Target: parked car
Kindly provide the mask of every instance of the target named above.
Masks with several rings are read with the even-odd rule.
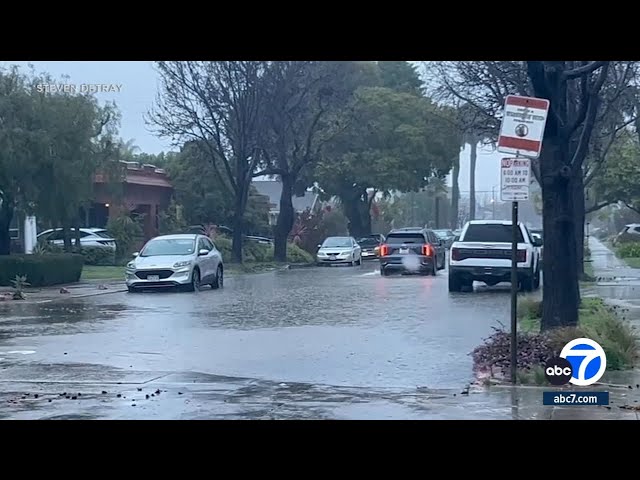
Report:
[[[209,285],[214,289],[222,288],[224,281],[224,262],[221,254],[212,240],[206,236],[198,234],[161,235],[148,241],[140,251],[133,254],[135,258],[126,265],[126,282],[129,292],[133,292],[139,289],[159,287],[185,287],[190,291],[199,290],[202,285]]]
[[[430,229],[410,228],[392,230],[386,237],[385,243],[380,248],[380,274],[385,276],[394,271],[409,273],[414,271],[421,274],[437,275],[437,271],[445,268],[446,249],[441,239]]]
[[[613,244],[616,245],[621,243],[630,242],[640,241],[640,224],[636,223],[631,224],[627,224],[620,233],[619,232],[613,240]]]
[[[449,259],[449,276],[448,280],[450,292],[460,292],[463,287],[472,287],[474,281],[481,281],[492,287],[502,282],[511,282],[512,228],[512,221],[486,220],[468,221],[463,230],[459,241],[453,242]],[[539,248],[542,244],[531,237],[525,225],[519,222],[517,258],[518,280],[520,288],[524,291],[533,291],[539,287],[541,269]]]
[[[262,236],[248,235],[244,234],[243,237],[244,240],[263,244],[268,245],[273,245],[274,241],[270,238]],[[188,233],[192,233],[196,234],[207,235],[207,230],[204,226],[200,225],[193,225],[188,227]],[[216,229],[218,233],[223,234],[229,237],[233,237],[233,229],[225,226],[217,226]]]
[[[116,240],[108,233],[106,229],[100,228],[79,228],[79,232],[81,247],[92,247],[103,248],[115,251],[116,247]],[[61,247],[64,245],[63,228],[52,229],[46,230],[37,235],[37,242],[44,242]],[[74,227],[68,230],[72,243],[76,237]]]
[[[384,244],[385,238],[382,234],[373,234],[368,236],[358,239],[358,243],[362,250],[362,259],[368,259],[377,258],[379,251],[379,247]]]
[[[455,235],[453,231],[448,229],[438,229],[433,232],[441,239],[442,239],[444,243],[446,248],[449,249],[451,246],[455,238]]]
[[[339,264],[348,264],[352,266],[361,265],[362,259],[362,249],[356,240],[352,237],[339,237],[328,237],[322,244],[318,245],[319,250],[316,255],[318,265]]]

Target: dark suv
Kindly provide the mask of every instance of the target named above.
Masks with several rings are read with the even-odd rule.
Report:
[[[405,228],[391,231],[387,236],[385,242],[380,248],[379,258],[381,275],[385,276],[394,271],[407,273],[414,271],[423,275],[436,275],[438,270],[445,269],[445,262],[446,248],[443,241],[430,229],[415,229]]]

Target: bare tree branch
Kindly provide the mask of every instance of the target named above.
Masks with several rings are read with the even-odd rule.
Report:
[[[595,61],[586,65],[573,69],[565,71],[563,75],[564,80],[569,80],[577,78],[588,75],[598,69],[608,64],[610,62],[599,61]]]

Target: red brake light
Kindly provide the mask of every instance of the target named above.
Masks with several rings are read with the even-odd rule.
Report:
[[[459,260],[460,258],[460,250],[457,248],[452,248],[451,251],[451,259],[455,261]]]
[[[526,250],[518,250],[517,253],[517,262],[520,263],[526,262],[527,253]]]
[[[422,246],[422,254],[425,256],[432,256],[433,252],[431,245],[427,244],[426,244]]]
[[[389,254],[389,248],[388,246],[383,244],[383,245],[380,246],[380,256],[385,256]]]

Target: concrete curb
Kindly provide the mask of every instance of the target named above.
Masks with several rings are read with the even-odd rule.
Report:
[[[293,269],[308,268],[316,266],[316,262],[312,262],[310,263],[295,263],[289,264],[284,268],[287,269]]]

